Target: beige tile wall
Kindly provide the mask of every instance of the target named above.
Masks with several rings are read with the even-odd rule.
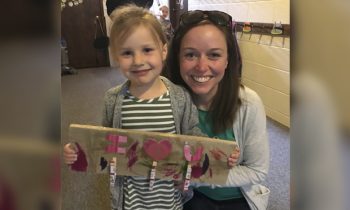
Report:
[[[262,36],[258,35],[242,34],[238,33],[237,36],[241,50],[243,59],[243,72],[242,79],[244,84],[257,92],[263,101],[267,115],[273,119],[289,127],[290,125],[290,38],[275,37],[271,39],[273,37],[266,35]],[[232,16],[235,21],[242,22],[248,21],[253,22],[264,22],[266,23],[281,22],[288,25],[290,21],[289,0],[191,0],[189,3],[189,10],[201,9],[204,10],[218,10],[226,12]]]

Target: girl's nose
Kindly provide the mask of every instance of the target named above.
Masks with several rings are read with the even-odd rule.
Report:
[[[142,53],[135,53],[133,63],[134,61],[134,65],[142,65],[144,63],[144,59]]]

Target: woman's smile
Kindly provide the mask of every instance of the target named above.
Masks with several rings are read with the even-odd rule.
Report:
[[[197,76],[193,75],[191,76],[192,78],[195,82],[204,83],[208,81],[213,77],[211,76]]]

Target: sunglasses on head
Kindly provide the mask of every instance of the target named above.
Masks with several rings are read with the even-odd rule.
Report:
[[[226,13],[225,12],[217,11],[211,11],[193,10],[195,11],[190,11],[183,13],[180,17],[180,26],[190,25],[198,23],[204,20],[208,20],[217,25],[226,27],[232,30],[232,17]]]

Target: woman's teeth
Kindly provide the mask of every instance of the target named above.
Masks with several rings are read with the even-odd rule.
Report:
[[[208,82],[206,81],[210,80],[211,77],[209,76],[192,76],[193,80],[195,80],[197,82],[203,83],[204,82]]]

